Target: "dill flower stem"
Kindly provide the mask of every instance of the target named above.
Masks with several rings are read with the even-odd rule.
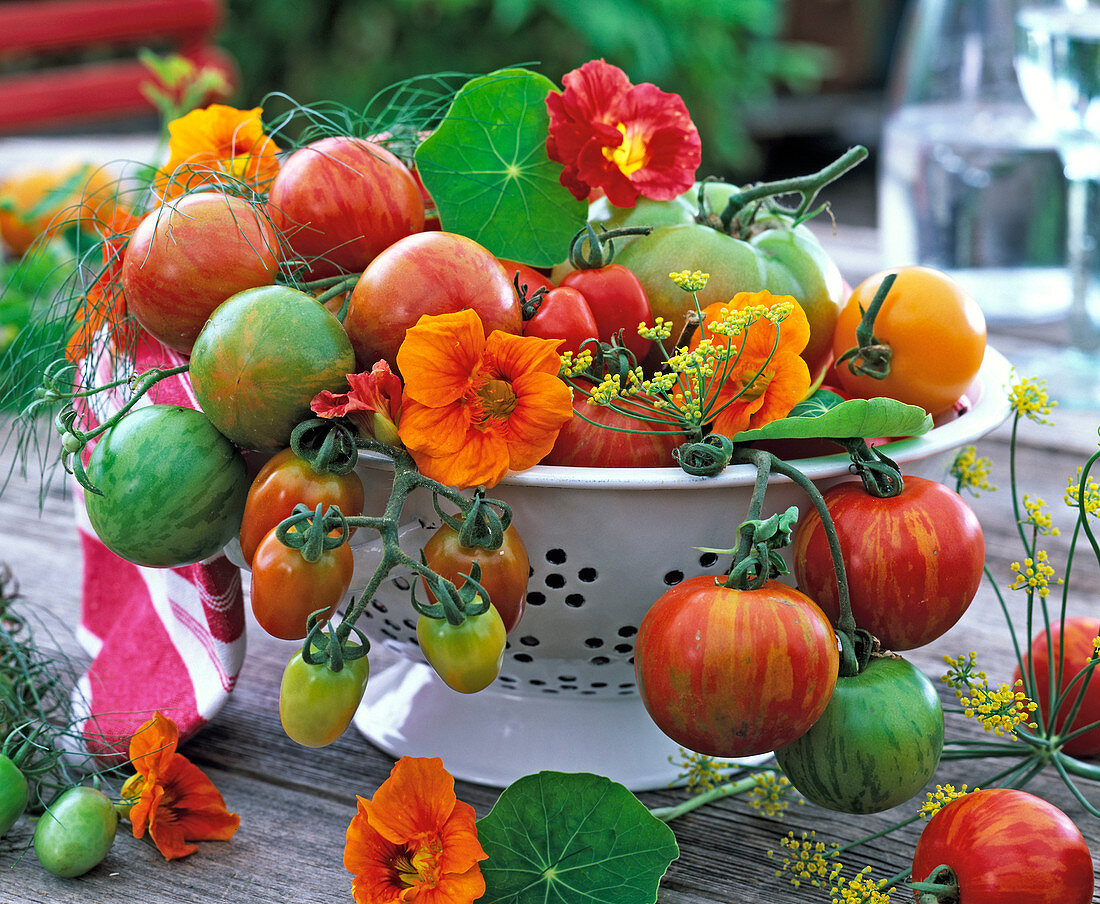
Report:
[[[669,822],[686,814],[699,807],[723,798],[747,792],[753,789],[757,784],[755,776],[751,775],[738,781],[725,783],[693,796],[677,805],[649,809],[652,815],[665,822]]]

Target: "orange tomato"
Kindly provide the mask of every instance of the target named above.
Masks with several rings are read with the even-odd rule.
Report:
[[[855,396],[865,398],[884,396],[921,407],[933,415],[948,409],[960,398],[973,381],[981,365],[986,343],[986,326],[983,313],[972,297],[947,275],[931,268],[915,266],[884,271],[867,278],[855,288],[838,317],[832,348],[837,358],[856,345],[856,330],[884,278],[892,272],[898,275],[875,319],[874,335],[891,349],[889,374],[883,379],[851,373],[847,361],[836,365],[836,375],[843,389]]]

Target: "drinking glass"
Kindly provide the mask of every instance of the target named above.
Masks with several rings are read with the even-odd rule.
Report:
[[[1016,70],[1023,96],[1041,123],[1055,135],[1067,182],[1067,264],[1070,275],[1070,305],[1067,324],[1069,345],[1062,353],[1035,360],[1035,375],[1046,378],[1054,396],[1069,405],[1094,405],[1100,402],[1100,300],[1097,289],[1097,262],[1100,239],[1100,0],[1026,0],[1016,15]]]

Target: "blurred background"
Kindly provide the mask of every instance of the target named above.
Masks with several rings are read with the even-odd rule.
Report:
[[[223,66],[233,86],[227,102],[246,108],[261,104],[268,92],[282,92],[304,105],[330,99],[358,109],[384,87],[409,76],[441,71],[477,74],[513,64],[529,65],[559,84],[563,74],[597,56],[623,68],[635,83],[649,81],[684,98],[702,134],[705,157],[701,172],[739,181],[806,173],[828,162],[853,143],[878,147],[885,85],[908,0],[457,0],[42,0],[32,2],[0,2],[0,132],[9,136],[78,133],[134,133],[156,129],[154,109],[135,89],[134,52],[140,46],[159,52],[178,50],[204,63]],[[846,221],[873,221],[874,164],[861,166],[844,187]]]

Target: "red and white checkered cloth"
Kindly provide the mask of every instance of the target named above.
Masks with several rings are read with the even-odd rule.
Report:
[[[174,568],[151,568],[134,565],[118,557],[99,541],[86,516],[83,489],[73,480],[77,524],[83,552],[82,614],[78,637],[94,660],[74,691],[74,704],[90,751],[126,757],[130,735],[159,710],[178,724],[182,741],[215,717],[234,686],[245,655],[245,617],[240,570],[222,554],[198,564]],[[187,359],[146,336],[136,351],[136,367],[126,361],[117,374],[107,354],[100,355],[95,376],[97,385],[155,367],[175,368]],[[160,403],[199,408],[185,373],[159,382],[137,405]],[[85,431],[118,409],[126,395],[114,390],[98,394],[80,413]],[[85,464],[93,441],[83,453]]]

